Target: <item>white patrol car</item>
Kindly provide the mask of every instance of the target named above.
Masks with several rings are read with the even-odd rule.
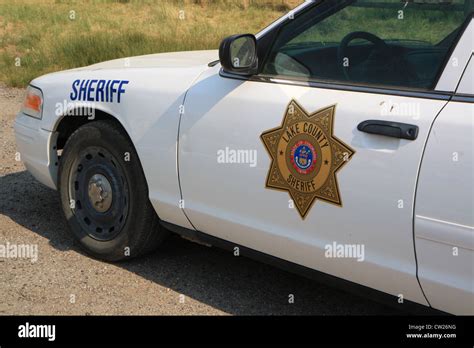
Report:
[[[27,169],[42,183],[60,191],[63,210],[73,234],[91,255],[113,262],[151,252],[164,239],[168,230],[208,244],[223,246],[307,274],[317,274],[323,279],[390,296],[399,305],[415,303],[456,314],[474,314],[474,210],[473,201],[474,67],[473,50],[474,28],[472,1],[367,1],[339,0],[335,1],[307,1],[256,35],[235,35],[224,40],[219,51],[206,51],[160,54],[122,59],[39,77],[30,83],[23,108],[15,122],[17,145]]]

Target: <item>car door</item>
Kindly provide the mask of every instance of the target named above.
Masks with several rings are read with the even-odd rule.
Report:
[[[185,213],[197,230],[289,261],[398,296],[400,303],[405,298],[427,305],[417,280],[413,230],[414,196],[420,162],[426,140],[435,117],[446,104],[450,96],[431,89],[449,51],[458,38],[464,15],[455,13],[451,22],[423,36],[437,42],[447,38],[443,46],[407,44],[393,50],[395,58],[402,52],[411,69],[423,69],[411,80],[390,68],[384,70],[384,57],[376,57],[378,41],[366,35],[354,39],[371,38],[375,43],[350,45],[343,38],[354,32],[367,31],[380,32],[380,23],[390,15],[397,15],[397,1],[376,3],[368,12],[366,3],[359,1],[333,1],[310,5],[282,22],[257,76],[245,80],[222,72],[219,64],[205,72],[188,92],[179,133],[179,172]],[[409,22],[388,31],[397,39],[416,40],[422,33],[405,29]],[[414,4],[403,10],[416,22],[427,13]],[[445,16],[446,12],[433,9],[429,16]],[[338,57],[343,43],[346,56]],[[422,63],[431,58],[431,69]],[[339,66],[350,61],[353,67]]]
[[[452,313],[467,315],[474,315],[474,192],[473,188],[474,170],[474,65],[473,46],[474,27],[471,22],[469,35],[466,39],[464,49],[471,54],[469,63],[456,90],[456,94],[436,119],[429,137],[423,159],[417,192],[415,223],[416,249],[419,269],[418,273],[421,285],[431,305],[436,308]]]

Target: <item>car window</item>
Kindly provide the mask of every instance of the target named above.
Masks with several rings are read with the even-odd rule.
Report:
[[[262,69],[264,75],[280,76],[357,84],[364,84],[418,88],[432,88],[466,18],[472,9],[472,1],[441,0],[431,1],[413,0],[409,1],[391,0],[365,1],[333,0],[323,2],[287,23],[280,31]]]

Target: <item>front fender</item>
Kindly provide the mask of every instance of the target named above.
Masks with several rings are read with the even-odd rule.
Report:
[[[196,79],[208,67],[203,65],[190,67],[142,68],[83,70],[73,70],[49,75],[33,80],[31,84],[41,89],[44,95],[43,116],[41,127],[44,131],[54,132],[64,117],[80,117],[64,115],[65,105],[72,105],[76,108],[91,108],[109,114],[120,122],[134,144],[146,177],[151,201],[161,219],[188,228],[192,228],[180,207],[181,194],[178,179],[177,152],[177,143],[179,120],[186,93]],[[73,83],[78,80],[124,80],[128,81],[120,101],[108,102],[99,101],[71,100],[74,95]]]

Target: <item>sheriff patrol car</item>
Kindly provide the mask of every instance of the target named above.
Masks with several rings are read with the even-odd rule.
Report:
[[[59,190],[63,209],[72,233],[91,255],[113,262],[137,256],[155,249],[171,231],[208,244],[226,247],[308,274],[318,274],[323,280],[388,295],[398,304],[414,303],[457,314],[474,314],[474,227],[473,200],[474,68],[473,49],[474,29],[472,1],[339,0],[335,1],[307,1],[256,35],[237,35],[224,39],[219,50],[158,54],[116,60],[43,76],[32,81],[15,124],[17,145],[27,169],[43,184]]]

